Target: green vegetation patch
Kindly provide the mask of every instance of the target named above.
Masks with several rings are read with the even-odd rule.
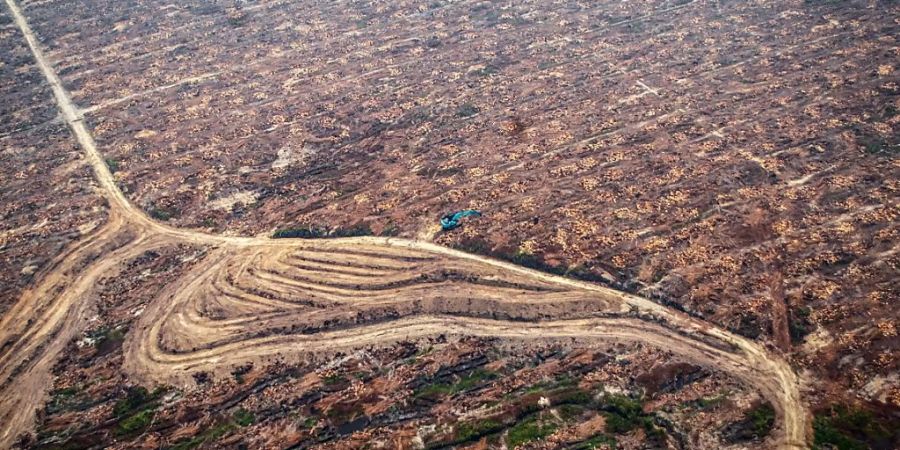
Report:
[[[704,397],[688,402],[686,406],[691,406],[696,408],[700,410],[707,410],[716,408],[724,402],[726,398],[726,394],[722,393],[713,397]]]
[[[159,405],[158,400],[169,389],[163,386],[157,388],[150,392],[145,388],[140,386],[127,389],[125,398],[121,399],[114,404],[113,413],[114,417],[119,421],[116,432],[120,435],[133,435],[143,431],[151,424]]]
[[[500,431],[505,428],[502,423],[493,419],[483,419],[479,420],[458,423],[455,427],[455,431],[454,438],[456,443],[468,442],[489,434],[492,434]]]
[[[540,420],[537,415],[533,415],[509,428],[507,435],[507,444],[509,448],[514,449],[524,444],[529,442],[542,440],[554,433],[558,426],[556,423]]]
[[[273,233],[272,237],[277,239],[282,238],[300,238],[304,239],[327,238],[355,237],[362,236],[370,236],[374,234],[368,224],[360,224],[349,228],[340,228],[330,231],[327,228],[310,225],[281,229],[277,230]]]
[[[253,413],[246,410],[247,409],[239,408],[234,414],[234,420],[237,425],[244,427],[251,425],[255,422],[255,417]]]
[[[790,316],[789,327],[790,335],[793,343],[797,344],[802,343],[805,337],[812,332],[815,326],[810,318],[812,310],[807,307],[800,307],[793,310]]]
[[[156,413],[155,407],[151,407],[143,410],[130,416],[119,422],[117,433],[120,435],[132,435],[143,431],[150,426]]]
[[[114,416],[120,418],[131,414],[136,411],[155,407],[157,401],[168,389],[164,387],[158,387],[153,392],[149,392],[146,388],[139,386],[126,389],[126,397],[118,401],[113,408],[113,412]]]
[[[71,386],[69,387],[55,390],[50,393],[50,398],[45,407],[46,412],[51,414],[66,411],[74,411],[72,410],[83,411],[95,403],[86,396],[79,386]]]
[[[348,379],[342,375],[338,374],[333,374],[325,377],[323,380],[323,384],[330,386],[343,384],[348,382]]]
[[[606,419],[606,431],[615,434],[622,434],[630,432],[638,428],[642,428],[646,434],[648,440],[653,441],[659,444],[665,440],[666,435],[665,431],[655,425],[655,414],[643,412],[643,399],[635,398],[624,395],[613,394],[604,396],[599,403],[599,407]]]
[[[653,428],[653,423],[652,416],[644,413],[641,400],[618,394],[606,395],[601,401],[605,413],[607,430],[613,433],[627,433],[638,427],[643,427],[649,430]]]
[[[498,374],[481,368],[474,370],[467,375],[462,377],[454,383],[437,383],[425,386],[419,389],[415,393],[415,397],[433,399],[446,395],[452,395],[461,392],[467,391],[496,378]]]
[[[828,409],[815,414],[813,425],[814,431],[813,449],[863,450],[868,449],[883,449],[900,448],[900,434],[895,430],[900,430],[900,420],[887,417],[879,417],[869,411],[858,409],[844,405],[833,405]]]
[[[745,414],[745,418],[752,424],[752,429],[756,436],[763,437],[768,435],[775,423],[775,410],[768,402],[752,409]]]
[[[761,439],[768,435],[773,427],[775,422],[775,412],[770,403],[761,403],[754,406],[749,410],[745,412],[742,419],[726,426],[723,430],[723,434],[728,441],[734,443]]]
[[[881,139],[871,139],[863,143],[864,147],[864,151],[868,154],[879,156],[894,156],[900,153],[900,144],[893,144]]]
[[[602,433],[597,435],[596,435],[585,441],[577,444],[571,447],[571,450],[597,450],[604,449],[615,450],[617,447],[617,440],[613,437]]]
[[[111,158],[107,158],[105,159],[105,163],[112,174],[118,171],[120,167],[120,163],[116,160]]]
[[[564,388],[572,388],[577,386],[577,380],[569,375],[565,374],[551,381],[542,381],[528,387],[524,392],[525,394],[538,393],[545,393],[549,391]]]
[[[148,212],[151,218],[162,221],[167,221],[171,219],[180,215],[180,211],[174,208],[168,207],[154,207]]]

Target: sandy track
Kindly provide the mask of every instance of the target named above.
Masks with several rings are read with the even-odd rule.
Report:
[[[215,236],[156,223],[131,204],[120,190],[74,104],[41,49],[38,41],[14,0],[5,0],[37,63],[51,87],[58,107],[91,165],[110,207],[110,219],[104,227],[77,243],[54,263],[54,268],[0,320],[0,417],[5,425],[0,438],[0,446],[9,447],[18,435],[32,428],[35,410],[44,404],[50,368],[66,344],[83,329],[95,281],[114,274],[125,262],[150,248],[181,243],[215,246],[215,250],[151,303],[125,341],[125,369],[134,377],[151,382],[183,382],[194,370],[214,371],[268,356],[299,359],[306,355],[444,334],[495,337],[512,340],[571,338],[587,341],[636,341],[668,350],[688,360],[729,373],[759,390],[775,407],[780,423],[770,439],[778,447],[806,447],[807,415],[800,397],[798,378],[787,363],[758,344],[639,297],[418,241],[369,237],[322,241],[274,240],[260,238]],[[297,326],[315,328],[311,334],[300,334]]]

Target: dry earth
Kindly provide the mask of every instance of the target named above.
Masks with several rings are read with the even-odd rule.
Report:
[[[445,334],[487,336],[516,340],[568,337],[588,341],[638,341],[669,350],[690,361],[728,373],[759,390],[775,407],[779,423],[770,440],[781,447],[805,447],[809,430],[797,375],[781,357],[752,341],[642,298],[590,284],[558,277],[428,243],[402,239],[366,237],[320,241],[301,241],[221,236],[175,228],[153,221],[124,197],[76,107],[41,51],[41,46],[14,0],[5,1],[54,95],[62,117],[73,132],[92,169],[110,209],[107,223],[70,247],[4,317],[0,326],[2,385],[0,412],[4,425],[1,444],[6,446],[32,426],[34,410],[43,403],[50,367],[67,344],[85,324],[86,298],[99,278],[121,269],[122,263],[150,249],[173,244],[196,244],[213,247],[206,258],[154,299],[126,340],[126,370],[136,378],[184,384],[193,370],[217,371],[273,354],[294,355],[387,344],[400,340]],[[290,332],[298,327],[313,330],[305,335]]]

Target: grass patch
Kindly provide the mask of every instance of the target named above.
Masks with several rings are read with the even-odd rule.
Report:
[[[890,119],[894,117],[898,114],[898,108],[897,108],[892,105],[887,105],[889,106],[886,106],[883,112],[882,117],[885,119]]]
[[[524,394],[540,393],[551,389],[568,388],[575,387],[577,384],[577,379],[565,374],[552,381],[546,382],[539,382],[525,389]]]
[[[60,396],[66,398],[73,396],[79,392],[78,388],[74,386],[70,387],[56,390],[51,393],[52,396]]]
[[[400,232],[399,227],[395,223],[391,222],[381,231],[380,236],[391,237],[399,236]]]
[[[789,332],[793,343],[797,344],[802,343],[805,337],[813,331],[815,325],[810,321],[811,309],[807,307],[800,307],[793,310],[790,316],[789,324]]]
[[[244,376],[252,370],[253,366],[249,364],[241,366],[234,368],[231,373],[237,384],[244,384],[245,380]]]
[[[532,416],[527,419],[516,424],[509,429],[507,435],[507,444],[509,448],[514,449],[524,444],[534,441],[542,440],[556,431],[557,425],[551,422],[547,422],[539,421],[536,416]]]
[[[900,144],[887,141],[879,135],[871,133],[858,124],[848,126],[848,128],[855,136],[856,143],[860,146],[865,154],[883,157],[893,157],[900,153]]]
[[[442,383],[435,384],[429,385],[419,389],[416,391],[414,396],[417,398],[436,398],[445,395],[449,395],[453,393],[451,385]]]
[[[320,228],[315,228],[311,226],[306,227],[290,228],[276,230],[271,237],[278,239],[283,238],[302,238],[306,239],[313,238],[321,238],[327,236],[327,231]]]
[[[586,411],[586,408],[580,404],[561,404],[557,409],[561,419],[566,422],[570,421],[579,417]]]

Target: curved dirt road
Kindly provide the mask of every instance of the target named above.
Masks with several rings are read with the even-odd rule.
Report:
[[[784,360],[751,341],[636,296],[419,241],[372,237],[311,241],[219,236],[174,228],[155,222],[130,203],[120,190],[64,87],[41,51],[39,43],[14,0],[5,0],[54,94],[61,113],[82,148],[110,205],[110,219],[106,225],[81,241],[54,262],[54,268],[0,320],[0,417],[6,425],[0,436],[0,446],[9,447],[19,434],[32,428],[35,409],[43,405],[51,367],[66,344],[83,329],[93,286],[98,279],[114,274],[122,263],[149,249],[183,242],[217,247],[201,262],[152,302],[125,341],[125,369],[137,380],[183,382],[196,370],[214,370],[267,357],[300,358],[305,355],[442,334],[488,336],[514,340],[569,338],[587,341],[638,341],[667,350],[688,360],[731,374],[759,390],[775,407],[780,422],[770,439],[778,447],[804,448],[809,426],[796,375]]]

